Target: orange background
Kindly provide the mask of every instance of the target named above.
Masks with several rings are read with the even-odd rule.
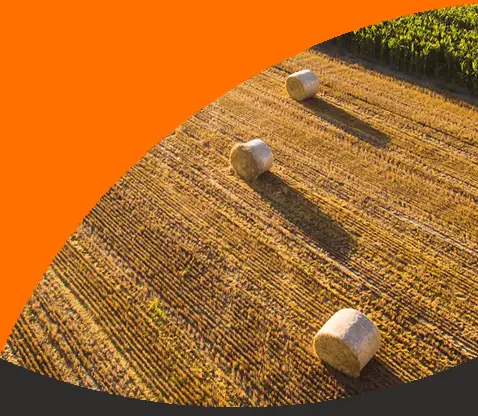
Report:
[[[166,5],[150,1],[127,2],[59,1],[19,1],[2,3],[0,10],[0,85],[1,189],[0,349],[4,344],[18,316],[42,275],[62,245],[92,207],[123,173],[162,138],[201,108],[260,71],[315,44],[360,27],[412,13],[457,4],[451,1],[431,0],[406,0],[389,4],[380,0],[346,0],[326,2],[317,1],[243,0],[236,5],[219,0],[198,2],[177,0]]]

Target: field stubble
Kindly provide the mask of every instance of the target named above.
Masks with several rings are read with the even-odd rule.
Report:
[[[347,396],[416,380],[478,356],[477,310],[478,264],[478,114],[474,106],[448,100],[410,85],[354,67],[315,52],[304,52],[250,79],[195,115],[149,152],[101,199],[56,257],[25,308],[3,352],[4,359],[64,381],[125,396],[173,403],[224,406],[258,406],[307,403]],[[357,380],[346,377],[320,362],[312,353],[312,337],[336,310],[348,307],[365,312],[377,325],[382,335],[382,347]],[[274,151],[275,166],[251,185],[232,174],[227,157],[233,144],[261,137]],[[306,67],[317,73],[322,84],[318,96],[301,104],[289,99],[283,83],[288,74]]]

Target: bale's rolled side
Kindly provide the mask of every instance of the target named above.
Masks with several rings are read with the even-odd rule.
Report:
[[[302,70],[292,74],[287,77],[286,82],[286,88],[288,92],[289,96],[295,100],[300,101],[305,100],[312,97],[316,95],[319,89],[319,81],[316,75],[310,70]]]
[[[253,181],[261,174],[269,170],[272,165],[273,159],[273,154],[269,147],[260,139],[255,139],[249,142],[237,144],[232,148],[230,155],[230,162],[235,172],[242,178],[247,181]]]
[[[353,309],[342,309],[333,315],[320,330],[314,338],[314,350],[317,356],[330,365],[340,371],[346,374],[354,377],[358,377],[360,372],[378,350],[381,342],[381,337],[379,332],[375,325],[362,313]]]

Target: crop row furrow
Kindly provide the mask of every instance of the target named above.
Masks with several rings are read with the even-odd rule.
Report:
[[[55,273],[61,278],[66,287],[70,289],[82,304],[95,314],[98,322],[110,336],[118,352],[135,359],[128,361],[134,365],[136,371],[143,376],[143,382],[151,389],[162,392],[166,402],[173,403],[179,399],[182,403],[187,403],[192,399],[191,392],[185,391],[179,387],[167,382],[168,374],[155,366],[153,371],[151,364],[143,356],[145,350],[154,354],[152,347],[143,336],[134,336],[133,332],[139,331],[134,323],[130,326],[132,317],[128,311],[124,311],[120,317],[119,312],[110,299],[102,294],[100,289],[90,282],[80,273],[76,267],[70,266],[72,260],[71,256],[72,252],[70,248],[67,255],[62,250],[57,257],[58,267],[54,268]],[[87,266],[84,259],[82,266]],[[75,259],[81,261],[81,256]],[[161,372],[158,375],[154,370]]]

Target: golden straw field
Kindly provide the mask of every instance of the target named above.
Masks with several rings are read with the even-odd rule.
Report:
[[[345,397],[423,378],[478,356],[478,112],[476,107],[313,51],[307,51],[270,68],[227,93],[183,124],[132,167],[92,210],[53,261],[21,315],[2,354],[4,359],[63,381],[124,396],[171,403],[222,406],[261,406],[307,403]],[[350,378],[323,364],[312,352],[312,338],[332,314],[342,308],[355,308],[370,316],[382,335],[382,346],[358,378]],[[234,143],[262,138],[274,152],[274,166],[251,185],[240,179],[230,168],[228,157]],[[284,86],[286,76],[305,67],[315,71],[321,84],[316,97],[301,103],[290,99]]]

